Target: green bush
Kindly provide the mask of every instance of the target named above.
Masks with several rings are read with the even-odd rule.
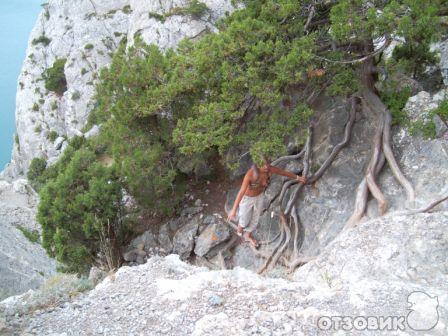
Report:
[[[149,12],[148,14],[149,18],[153,18],[163,23],[166,19],[164,15],[154,12]]]
[[[81,96],[79,91],[76,91],[72,93],[72,100],[76,100],[80,99]]]
[[[428,139],[434,139],[436,136],[436,128],[435,123],[431,120],[422,121],[424,120],[416,120],[418,121],[411,122],[409,127],[411,135],[414,135],[419,134],[423,136],[423,138]]]
[[[66,59],[57,59],[54,63],[52,67],[45,70],[42,76],[45,81],[45,87],[48,91],[52,91],[56,93],[61,97],[67,89],[67,84],[64,69],[66,63]]]
[[[82,67],[81,72],[82,77],[84,75],[88,72],[87,69],[83,68]]]
[[[40,199],[37,217],[42,227],[42,245],[49,254],[65,265],[63,270],[69,272],[86,273],[97,255],[104,247],[101,242],[110,241],[110,247],[115,257],[115,268],[119,263],[119,252],[121,228],[122,198],[122,190],[120,181],[117,176],[115,166],[107,167],[98,161],[93,151],[83,148],[75,152],[62,173],[55,178],[50,180],[40,191]]]
[[[438,108],[437,108],[430,113],[433,115],[438,115],[444,122],[448,122],[448,99],[444,99],[439,105]]]
[[[40,110],[38,109],[40,109],[38,104],[36,103],[34,103],[32,109],[32,110],[36,112]]]
[[[39,123],[39,125],[36,125],[34,129],[34,132],[37,133],[41,133],[42,129],[42,127]]]
[[[28,229],[20,225],[16,227],[23,233],[23,234],[27,239],[33,243],[39,243],[40,241],[40,235],[38,231],[36,230],[28,230]]]
[[[175,7],[172,9],[166,15],[165,13],[165,18],[174,15],[189,15],[194,18],[197,19],[201,18],[208,10],[208,8],[206,4],[197,0],[191,0],[189,4],[185,7]]]
[[[58,135],[59,134],[55,131],[53,130],[49,132],[47,136],[47,139],[51,141],[52,142],[53,142],[57,139]]]
[[[32,40],[32,45],[43,44],[44,46],[48,46],[51,42],[51,39],[45,36],[46,35],[41,35],[39,38],[35,39]]]
[[[47,164],[45,159],[37,157],[36,157],[31,161],[27,175],[28,181],[29,179],[30,184],[34,189],[38,191],[40,188],[42,184],[42,176],[45,170]]]
[[[85,50],[92,50],[94,47],[94,45],[90,43],[88,45],[87,43],[84,47]]]
[[[412,135],[420,134],[426,139],[434,139],[436,136],[436,126],[433,120],[436,115],[440,117],[445,123],[448,122],[448,99],[442,100],[437,108],[430,111],[425,115],[419,119],[411,123],[410,124],[410,130]]]
[[[403,89],[399,90],[396,89],[396,85],[392,85],[389,89],[381,93],[381,98],[386,105],[390,111],[392,116],[392,125],[408,125],[409,119],[404,109],[406,103],[411,96],[412,95],[412,91],[410,87],[404,87]]]

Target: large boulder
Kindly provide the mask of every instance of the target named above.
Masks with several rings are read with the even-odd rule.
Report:
[[[197,234],[199,227],[200,221],[199,216],[195,216],[184,225],[179,228],[176,232],[173,238],[173,253],[177,254],[184,260],[189,258],[194,248],[195,238]]]
[[[196,255],[201,257],[206,256],[211,256],[212,253],[210,253],[213,248],[228,240],[231,234],[228,226],[219,217],[215,216],[206,216],[203,220],[206,226],[205,228],[196,239],[194,251]]]

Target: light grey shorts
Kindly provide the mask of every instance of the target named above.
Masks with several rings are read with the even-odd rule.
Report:
[[[256,228],[258,224],[259,218],[263,209],[264,203],[264,191],[260,195],[253,197],[244,195],[240,202],[237,214],[238,222],[239,226],[243,227],[246,232],[252,232]]]

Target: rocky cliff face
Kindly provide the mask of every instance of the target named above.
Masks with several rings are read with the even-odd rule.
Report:
[[[54,162],[63,150],[67,139],[75,135],[81,135],[89,114],[95,103],[93,97],[100,69],[110,63],[112,55],[121,40],[126,37],[129,45],[133,43],[134,36],[140,35],[146,43],[153,43],[165,50],[176,46],[182,38],[197,38],[206,32],[215,30],[214,24],[218,18],[233,10],[230,0],[211,0],[203,1],[209,9],[200,18],[189,15],[169,15],[162,21],[156,16],[169,13],[175,8],[186,7],[190,2],[186,0],[159,1],[155,0],[75,0],[50,0],[41,13],[30,35],[26,56],[17,84],[16,115],[17,140],[13,149],[11,162],[2,174],[3,178],[13,179],[27,172],[31,160],[35,157],[43,157],[50,163]],[[61,96],[46,90],[42,76],[45,70],[53,66],[54,62],[59,59],[66,59],[64,71],[67,83],[67,91]]]

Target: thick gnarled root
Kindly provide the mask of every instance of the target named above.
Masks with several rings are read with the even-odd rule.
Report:
[[[376,114],[379,120],[372,147],[372,155],[364,177],[360,183],[357,189],[353,214],[346,223],[344,229],[352,228],[358,224],[365,213],[369,191],[377,201],[380,215],[383,215],[387,209],[387,202],[376,182],[377,177],[384,165],[386,160],[394,176],[406,191],[409,202],[414,202],[415,197],[415,193],[411,184],[402,173],[398,165],[391,149],[390,139],[391,115],[378,96],[370,90],[366,89],[363,92],[363,107],[368,111]]]

